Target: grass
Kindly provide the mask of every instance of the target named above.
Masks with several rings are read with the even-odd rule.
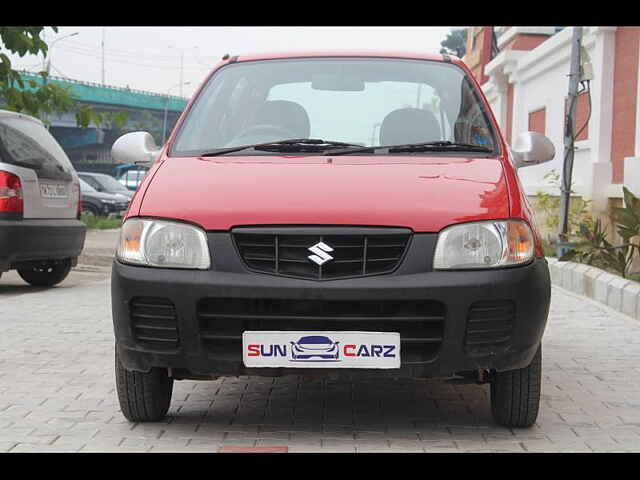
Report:
[[[85,214],[82,214],[81,221],[86,225],[87,229],[116,229],[120,227],[122,223],[121,218],[110,218]]]

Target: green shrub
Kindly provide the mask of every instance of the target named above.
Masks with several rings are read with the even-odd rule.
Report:
[[[602,226],[600,220],[593,222],[586,222],[581,225],[579,230],[580,242],[559,260],[574,260],[614,272],[625,278],[629,275],[629,268],[636,257],[640,252],[640,244],[637,240],[640,236],[640,200],[625,187],[623,187],[624,195],[624,207],[611,208],[611,216],[616,225],[617,231],[624,242],[620,245],[613,246],[607,239],[607,235]]]
[[[560,176],[555,170],[551,170],[544,177],[548,182],[550,186],[558,189],[558,196],[540,191],[536,195],[535,207],[537,211],[544,212],[545,216],[543,225],[554,232],[559,231],[560,194]],[[580,239],[580,232],[581,225],[585,223],[590,224],[592,220],[589,210],[591,201],[580,198],[572,198],[570,204],[568,219],[568,239],[571,243]],[[551,251],[553,250],[556,242],[554,238],[547,238],[545,247]]]
[[[96,216],[88,214],[82,214],[81,221],[85,224],[88,229],[116,229],[121,227],[122,221],[120,218],[112,218],[100,216]]]

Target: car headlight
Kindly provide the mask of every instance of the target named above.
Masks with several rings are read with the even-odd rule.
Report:
[[[195,226],[183,223],[161,220],[132,218],[126,221],[121,229],[116,257],[120,262],[139,265],[168,268],[208,269],[210,265],[210,256],[205,231]]]
[[[433,268],[437,270],[452,269],[480,269],[510,266],[525,263],[531,260],[534,255],[534,243],[532,231],[527,223],[519,220],[506,220],[504,221],[489,221],[468,223],[449,226],[441,231],[438,238],[434,260]]]
[[[101,199],[99,200],[104,204],[115,204],[116,202],[115,200]]]

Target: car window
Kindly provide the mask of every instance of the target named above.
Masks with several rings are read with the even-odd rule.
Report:
[[[97,192],[98,191],[81,178],[79,179],[81,191],[83,193],[93,192]]]
[[[101,184],[104,189],[111,191],[127,191],[126,187],[125,187],[119,182],[114,178],[107,175],[101,175],[93,178]]]
[[[171,155],[190,156],[222,148],[295,138],[318,138],[367,146],[389,145],[443,140],[490,147],[497,154],[498,144],[494,128],[481,97],[463,69],[453,63],[386,58],[306,58],[300,59],[266,60],[230,64],[222,68],[209,80],[188,112],[170,149]]]
[[[97,190],[100,186],[100,185],[93,177],[85,175],[79,175],[82,180],[92,187]]]
[[[73,168],[65,153],[57,142],[44,127],[43,125],[32,120],[19,117],[1,117],[0,122],[0,161],[22,167],[33,169],[38,177],[47,179],[71,181]]]

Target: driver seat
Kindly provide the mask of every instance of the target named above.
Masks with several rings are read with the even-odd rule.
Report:
[[[433,113],[427,110],[412,108],[402,108],[390,112],[384,119],[380,128],[380,145],[396,145],[434,141],[441,140],[441,135],[440,124]]]
[[[294,134],[296,138],[309,138],[310,132],[310,123],[308,115],[305,109],[299,104],[295,102],[282,100],[274,100],[270,101],[266,101],[257,111],[254,121],[254,125],[273,125],[281,127],[290,131]]]

